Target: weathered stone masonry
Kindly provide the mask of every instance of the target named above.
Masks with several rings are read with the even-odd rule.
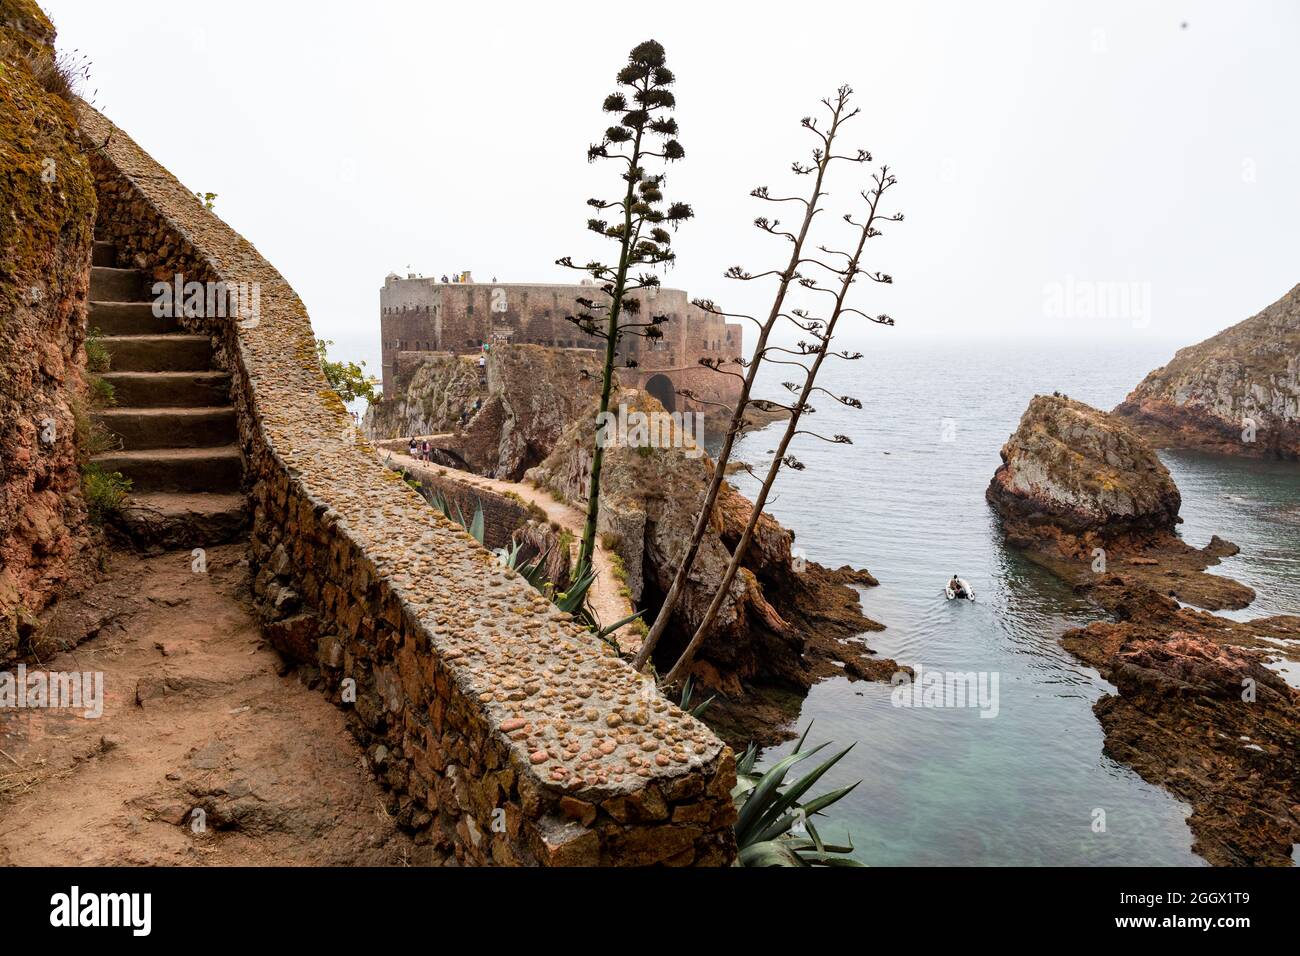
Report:
[[[102,231],[122,256],[159,278],[260,284],[260,322],[241,328],[235,319],[186,319],[188,328],[213,335],[219,359],[231,373],[254,518],[249,557],[256,595],[268,632],[289,652],[314,664],[335,701],[356,694],[348,719],[396,800],[400,822],[417,830],[419,840],[466,864],[724,865],[735,855],[729,791],[734,783],[734,756],[704,725],[684,714],[591,636],[586,634],[381,465],[369,447],[348,441],[347,412],[328,389],[314,354],[314,337],[304,308],[291,288],[248,242],[204,209],[180,183],[97,111],[82,105],[81,126],[92,143]]]
[[[431,278],[390,274],[380,292],[383,393],[386,399],[397,399],[403,373],[425,356],[437,353],[465,354],[478,352],[485,342],[604,350],[603,339],[583,333],[564,317],[577,311],[577,297],[601,298],[595,284],[500,283],[444,283]],[[731,361],[743,354],[742,327],[698,308],[682,290],[665,288],[632,296],[642,301],[643,315],[667,314],[671,320],[661,327],[663,338],[654,341],[627,334],[620,345],[623,359],[634,361],[636,367],[620,370],[623,385],[649,391],[669,409],[707,411],[709,406],[675,394],[675,390],[688,389],[707,402],[733,404],[739,393],[739,379],[700,366],[700,359]]]

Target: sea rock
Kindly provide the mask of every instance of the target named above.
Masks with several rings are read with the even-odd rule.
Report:
[[[589,414],[600,393],[603,356],[593,350],[521,344],[495,347],[490,351],[487,366],[488,398],[482,411],[468,424],[464,457],[473,470],[481,474],[516,481],[550,454],[565,428],[576,419]]]
[[[1000,515],[1007,542],[1109,608],[1119,591],[1139,583],[1168,596],[1208,609],[1243,608],[1254,600],[1254,590],[1228,578],[1203,573],[1225,556],[1236,553],[1236,546],[1215,537],[1205,549],[1194,548],[1176,536],[1181,496],[1168,471],[1144,439],[1117,418],[1062,395],[1034,397],[1015,431],[1001,451],[1002,459],[985,497]]]
[[[1300,617],[1282,616],[1237,622],[1172,604],[1143,588],[1133,588],[1120,603],[1128,616],[1117,622],[1096,622],[1063,635],[1062,644],[1113,684],[1117,693],[1100,699],[1093,708],[1105,732],[1105,754],[1133,768],[1144,780],[1164,787],[1193,806],[1188,823],[1195,838],[1193,849],[1215,865],[1291,865],[1292,846],[1300,840],[1300,694],[1264,664],[1270,656],[1300,656]]]
[[[1057,395],[1033,397],[1015,432],[1000,451],[1002,459],[985,496],[1002,517],[1007,536],[1014,544],[1031,544],[1050,538],[1067,550],[1124,540],[1137,541],[1173,534],[1182,500],[1172,477],[1145,441],[1118,420],[1081,402]]]
[[[1151,372],[1114,411],[1126,420],[1157,446],[1189,448],[1240,456],[1300,461],[1300,284],[1268,308],[1196,345],[1179,350],[1168,364]]]

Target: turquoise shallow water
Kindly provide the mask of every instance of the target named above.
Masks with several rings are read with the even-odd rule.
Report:
[[[989,344],[890,342],[882,329],[879,339],[851,345],[868,354],[859,362],[827,365],[826,386],[863,399],[864,411],[818,401],[815,422],[820,433],[846,432],[856,443],[848,448],[802,439],[794,449],[808,469],[785,473],[769,506],[810,559],[832,566],[848,563],[869,568],[882,584],[862,593],[865,612],[888,627],[866,639],[880,654],[934,671],[981,672],[998,676],[998,716],[986,719],[970,708],[905,708],[892,706],[890,686],[834,679],[815,686],[804,703],[799,726],[816,721],[810,740],[858,745],[824,780],[826,787],[863,782],[837,806],[826,836],[851,834],[859,859],[870,864],[973,865],[1199,865],[1185,821],[1189,807],[1102,755],[1103,735],[1090,707],[1109,687],[1092,669],[1075,662],[1056,643],[1061,632],[1098,614],[1048,575],[1005,547],[983,495],[1004,443],[1033,394],[1056,390],[1108,410],[1150,370],[1169,358],[1174,344],[1139,339],[1109,343]],[[1256,588],[1260,597],[1243,615],[1300,611],[1300,469],[1180,453],[1163,456],[1183,494],[1184,539],[1202,546],[1215,532],[1241,545],[1243,554],[1224,563],[1224,572]],[[737,453],[755,463],[775,444],[776,426],[744,438]],[[940,588],[954,571],[973,583],[979,602],[946,602]],[[741,474],[736,483],[750,491],[753,482]],[[787,752],[789,745],[771,750],[764,759]]]

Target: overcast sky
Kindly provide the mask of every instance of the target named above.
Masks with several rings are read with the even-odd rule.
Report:
[[[216,211],[279,268],[306,301],[317,333],[378,370],[378,290],[389,270],[435,275],[468,268],[479,281],[570,281],[555,258],[589,255],[586,197],[618,191],[612,165],[587,165],[584,152],[606,124],[599,107],[630,47],[649,36],[662,41],[677,77],[678,116],[687,158],[670,169],[667,198],[692,202],[698,216],[675,239],[679,261],[665,282],[739,310],[761,308],[765,291],[720,277],[733,262],[757,271],[783,263],[788,250],[749,224],[769,209],[747,195],[752,186],[797,187],[787,169],[811,144],[797,122],[842,82],[854,86],[861,111],[844,143],[866,147],[900,177],[892,196],[907,218],[874,243],[869,265],[895,276],[893,287],[864,285],[854,304],[896,317],[897,330],[867,329],[863,335],[1159,336],[1187,345],[1259,311],[1300,281],[1299,4],[1292,2],[852,3],[571,3],[234,0],[44,0],[64,48],[89,52],[95,103],[192,189],[217,192]],[[860,171],[846,165],[834,181],[830,210],[853,208]],[[1087,297],[1100,293],[1111,301],[1097,313]]]

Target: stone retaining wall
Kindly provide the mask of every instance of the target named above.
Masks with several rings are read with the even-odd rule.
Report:
[[[532,513],[523,501],[488,488],[476,487],[467,482],[463,474],[450,472],[434,464],[420,463],[408,465],[389,465],[396,470],[404,470],[410,478],[418,481],[424,488],[426,499],[431,501],[434,493],[438,493],[460,510],[467,522],[472,520],[477,508],[481,507],[484,515],[484,545],[492,550],[511,546],[515,531],[527,525],[529,521],[543,516],[539,513]]]
[[[219,360],[231,371],[254,519],[249,552],[255,593],[268,635],[289,653],[314,664],[328,693],[345,708],[373,766],[394,795],[392,810],[438,858],[471,864],[710,865],[734,858],[733,755],[705,726],[677,709],[593,636],[583,632],[461,530],[431,508],[356,437],[346,410],[327,386],[316,358],[311,324],[297,295],[249,243],[209,212],[172,176],[95,109],[81,106],[81,124],[92,145],[102,229],[123,255],[160,278],[259,284],[261,312],[257,323],[191,317],[186,326],[213,335]]]

